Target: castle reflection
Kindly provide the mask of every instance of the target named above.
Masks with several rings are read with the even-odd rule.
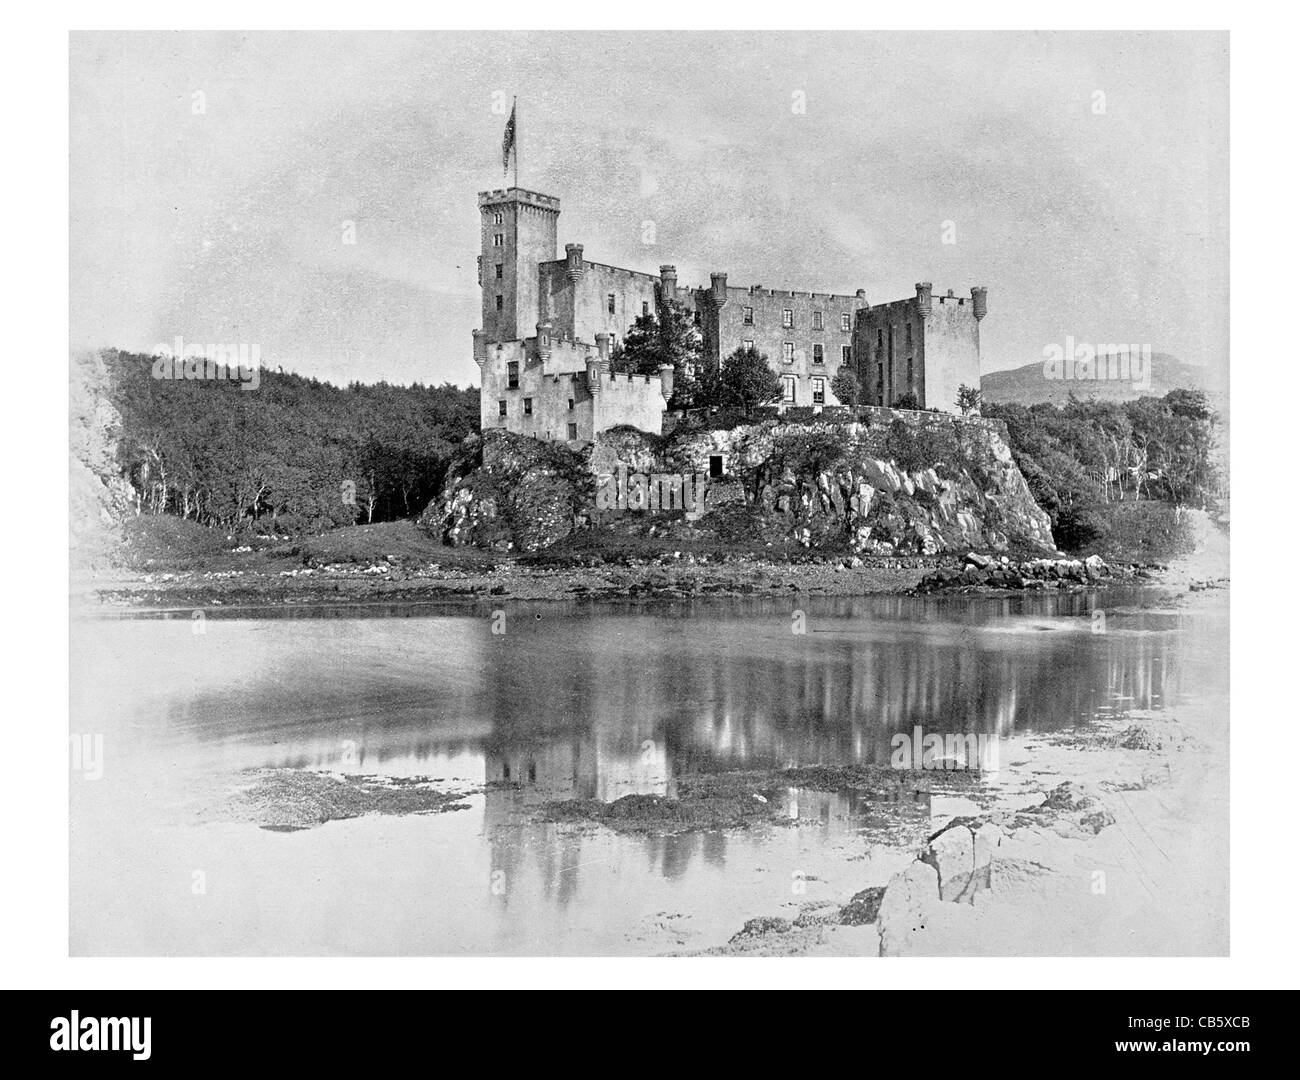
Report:
[[[807,634],[796,635],[775,605],[714,606],[703,619],[698,611],[627,615],[576,613],[538,623],[521,619],[506,637],[462,633],[465,620],[438,620],[438,650],[453,653],[438,686],[428,691],[429,671],[386,658],[383,683],[367,678],[364,702],[352,701],[323,675],[303,700],[300,686],[249,686],[269,721],[241,727],[252,754],[271,751],[259,764],[507,783],[527,794],[527,805],[561,799],[614,800],[628,794],[675,795],[678,776],[734,769],[777,769],[816,764],[888,764],[894,733],[997,734],[1068,729],[1122,711],[1160,709],[1176,686],[1182,654],[1177,614],[1111,614],[1105,633],[1091,633],[1088,596],[1063,596],[1038,609],[999,600],[943,609],[909,597],[824,602],[807,617]],[[183,695],[168,703],[178,726],[189,726],[202,701]],[[345,667],[335,675],[338,685],[356,685]],[[214,725],[200,722],[201,733],[211,737]],[[277,690],[285,700],[266,701]]]

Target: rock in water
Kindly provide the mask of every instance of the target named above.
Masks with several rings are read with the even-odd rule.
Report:
[[[924,931],[928,913],[940,902],[938,873],[933,866],[917,860],[891,880],[881,901],[878,919],[881,939],[880,955],[884,956],[901,955],[908,941],[915,935]]]

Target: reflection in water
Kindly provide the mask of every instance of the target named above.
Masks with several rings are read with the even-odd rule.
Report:
[[[704,770],[889,762],[891,735],[922,725],[927,732],[994,734],[1069,728],[1116,709],[1159,709],[1176,684],[1180,653],[1168,647],[1183,621],[1177,613],[1111,613],[1105,633],[1093,634],[1088,596],[1074,595],[1040,600],[929,601],[897,598],[844,600],[809,606],[808,634],[793,635],[785,612],[774,605],[718,605],[704,616],[694,605],[677,612],[616,616],[588,610],[551,614],[543,621],[518,618],[504,637],[465,618],[357,621],[342,634],[338,623],[265,623],[218,622],[185,653],[186,637],[160,622],[121,623],[117,631],[158,639],[169,666],[152,674],[168,730],[256,764],[409,775],[423,774],[515,783],[550,798],[615,799],[625,794],[674,794],[674,777]]]
[[[490,880],[513,883],[491,893],[491,908],[503,913],[498,948],[519,948],[514,909],[525,902],[517,882],[535,879],[544,905],[565,910],[578,901],[584,875],[633,874],[633,867],[610,860],[643,860],[634,873],[670,882],[725,866],[729,839],[723,832],[650,838],[614,847],[585,830],[527,824],[541,803],[570,799],[614,800],[628,794],[676,795],[679,777],[721,770],[889,762],[891,735],[921,725],[927,732],[999,735],[1069,729],[1103,715],[1161,708],[1212,679],[1197,660],[1226,630],[1174,611],[1121,610],[1112,592],[1102,633],[1093,633],[1091,595],[1006,598],[867,598],[797,601],[807,615],[807,634],[791,633],[792,601],[733,601],[626,610],[544,607],[511,612],[506,635],[492,635],[489,617],[472,616],[297,621],[212,619],[201,637],[180,621],[140,620],[77,625],[73,637],[73,730],[107,731],[135,751],[118,759],[217,774],[262,765],[431,778],[487,787],[476,829]],[[790,790],[786,804],[792,820],[820,823],[826,842],[899,822],[928,820],[929,802],[887,807],[852,796]]]

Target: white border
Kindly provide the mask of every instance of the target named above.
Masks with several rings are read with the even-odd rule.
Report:
[[[1287,345],[1296,240],[1290,162],[1279,161],[1273,147],[1291,143],[1294,15],[1279,5],[1186,6],[1129,2],[1060,9],[1022,3],[932,3],[891,13],[837,2],[797,11],[799,27],[872,29],[1139,28],[1221,29],[1225,18],[1232,28],[1233,348],[1242,377],[1235,380],[1234,471],[1232,921],[1231,960],[779,960],[67,959],[67,626],[66,583],[67,99],[67,26],[107,28],[104,5],[74,4],[47,13],[11,12],[4,101],[16,129],[6,176],[10,228],[19,235],[8,247],[5,297],[11,330],[5,447],[10,477],[4,565],[9,595],[5,726],[11,767],[3,798],[5,884],[0,982],[16,988],[166,988],[669,987],[1114,988],[1281,987],[1296,982],[1295,866],[1289,742],[1295,723],[1295,690],[1280,684],[1295,665],[1287,653],[1295,542],[1291,421],[1299,362]],[[587,3],[545,11],[551,28],[791,28],[791,21],[749,4],[649,5],[615,25],[611,5]],[[302,8],[259,1],[198,10],[151,2],[113,5],[114,28],[168,28],[181,19],[191,28],[301,26]],[[410,24],[434,13],[427,5],[372,3],[362,9],[333,5],[324,15],[330,29]],[[535,25],[536,7],[500,2],[491,10],[494,27]],[[470,28],[485,16],[477,14],[441,28]]]

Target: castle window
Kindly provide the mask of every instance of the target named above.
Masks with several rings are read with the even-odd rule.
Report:
[[[495,266],[495,276],[497,280],[501,280],[503,277],[503,264],[497,263]]]
[[[783,388],[783,401],[790,404],[796,403],[796,380],[794,376],[782,376]]]
[[[913,331],[912,324],[909,322],[906,326],[906,348],[911,349],[913,345]]]
[[[493,221],[494,225],[499,225],[503,224],[503,212],[496,212],[493,217]]]
[[[709,476],[713,479],[718,479],[724,477],[724,457],[721,455],[711,455],[709,461]]]
[[[822,330],[823,328],[822,312],[819,310],[812,312],[812,329],[816,331]]]
[[[824,358],[823,345],[820,343],[814,343],[812,347],[813,351],[813,355],[812,359],[814,364],[824,364]]]
[[[746,350],[753,350],[755,346],[754,339],[742,339],[742,348]]]
[[[909,390],[911,390],[913,386],[914,374],[913,359],[909,358],[907,362],[907,382]]]
[[[815,377],[812,380],[812,399],[814,405],[825,404],[825,378]]]
[[[524,398],[524,416],[531,416],[533,412],[533,398]]]
[[[852,361],[852,347],[846,344],[841,346],[841,362],[846,365],[850,365]]]
[[[794,362],[794,343],[790,342],[785,342],[782,347],[783,351],[783,359],[785,363],[790,364]]]
[[[878,354],[883,354],[884,346],[883,329],[878,329],[877,336],[877,350]]]
[[[697,309],[692,312],[692,320],[694,325],[698,327],[701,323],[700,311]]]
[[[841,332],[849,332],[851,329],[851,319],[850,314],[846,312],[847,313],[841,313],[840,320]]]
[[[519,386],[519,363],[515,361],[507,363],[508,389],[517,389]]]
[[[503,310],[504,299],[502,295],[497,295],[495,298],[495,304],[497,312]]]
[[[744,325],[753,325],[754,323],[753,308],[748,306],[742,308],[743,322]]]
[[[877,393],[880,405],[884,403],[884,368],[883,364],[878,364],[878,372]]]
[[[567,426],[567,438],[572,441],[578,438],[577,423],[569,423]]]
[[[616,310],[616,295],[611,293],[607,297],[607,306],[609,314],[615,314]]]
[[[643,301],[641,306],[642,310],[642,316],[649,316],[649,304],[647,301]]]
[[[499,417],[503,418],[507,417],[507,400],[499,400],[498,405],[499,410],[498,413]]]
[[[493,244],[496,247],[500,247],[504,246],[504,233],[494,233]]]
[[[792,309],[784,309],[782,316],[782,328],[794,328],[794,314]]]
[[[568,407],[569,411],[573,411],[575,407],[575,399],[569,397],[568,402]]]

